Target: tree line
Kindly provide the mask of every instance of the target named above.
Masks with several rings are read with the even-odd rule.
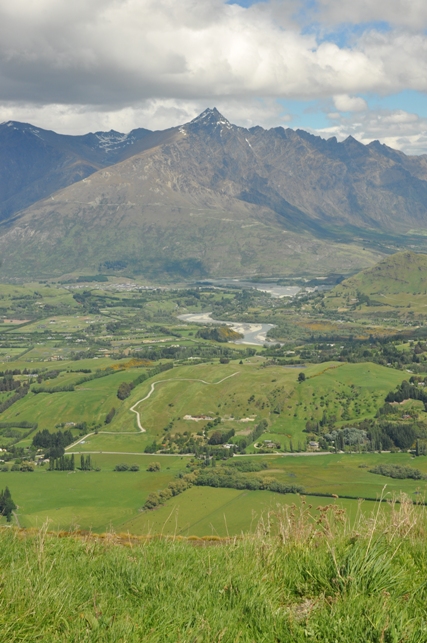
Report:
[[[59,458],[64,455],[65,448],[75,440],[70,430],[60,431],[51,433],[48,429],[45,429],[36,433],[32,440],[32,445],[37,449],[44,449],[46,458]]]
[[[244,474],[251,470],[260,471],[265,466],[255,463],[247,463],[247,468],[245,473],[245,464],[240,471],[238,466],[230,466],[216,467],[216,462],[214,458],[211,461],[212,466],[205,467],[201,470],[196,469],[192,472],[187,474],[181,475],[177,480],[170,483],[167,488],[159,492],[150,493],[143,507],[145,509],[152,509],[164,503],[170,498],[183,492],[194,485],[197,486],[208,486],[218,488],[228,488],[254,490],[268,490],[282,494],[300,494],[304,493],[303,487],[296,485],[290,485],[271,478],[252,477]]]

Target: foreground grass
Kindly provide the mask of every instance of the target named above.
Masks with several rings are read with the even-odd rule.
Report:
[[[344,514],[337,508],[324,509],[317,523],[307,518],[307,508],[288,508],[275,518],[281,523],[278,536],[269,536],[269,519],[260,524],[257,533],[248,537],[223,541],[152,539],[141,540],[107,535],[103,538],[78,533],[64,538],[42,531],[30,533],[5,529],[0,532],[1,571],[0,618],[1,641],[97,642],[204,643],[220,642],[287,643],[312,641],[364,643],[427,642],[426,599],[427,548],[424,516],[404,502],[366,522],[361,517],[356,530],[346,527]]]

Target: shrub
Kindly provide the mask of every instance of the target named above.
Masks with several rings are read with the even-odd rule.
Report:
[[[31,462],[25,461],[21,463],[20,468],[19,470],[22,472],[34,472],[34,464]]]
[[[105,420],[105,424],[110,424],[115,415],[116,411],[116,410],[113,406],[110,411],[108,413]]]
[[[119,386],[117,393],[117,395],[118,399],[123,400],[127,398],[131,393],[134,387],[132,383],[130,382],[122,382]]]
[[[124,471],[128,471],[129,469],[129,465],[125,463],[120,463],[115,466],[114,471],[120,471],[118,472]]]
[[[417,480],[426,479],[426,476],[420,470],[407,466],[396,465],[390,464],[381,464],[376,466],[369,470],[369,472],[397,479],[413,479]]]

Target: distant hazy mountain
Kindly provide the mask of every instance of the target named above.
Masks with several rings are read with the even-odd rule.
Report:
[[[4,221],[0,233],[0,247],[4,275],[56,275],[79,271],[121,271],[146,274],[149,278],[168,276],[276,275],[303,272],[351,271],[374,263],[386,246],[423,244],[423,231],[427,229],[427,156],[409,157],[377,142],[364,146],[351,137],[339,144],[335,138],[325,140],[300,130],[242,128],[230,124],[216,109],[208,110],[189,123],[160,133],[136,129],[127,136],[115,132],[91,134],[78,137],[62,136],[13,122],[0,126],[0,197]],[[10,214],[34,202],[11,218]]]

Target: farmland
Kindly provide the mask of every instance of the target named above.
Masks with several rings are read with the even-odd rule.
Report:
[[[19,525],[23,527],[41,527],[47,520],[51,529],[80,529],[102,532],[112,530],[134,534],[157,533],[187,535],[234,535],[256,529],[263,518],[280,507],[294,505],[301,506],[301,497],[291,494],[283,495],[266,491],[246,491],[195,486],[153,511],[140,511],[149,494],[164,488],[179,475],[186,474],[191,458],[184,456],[154,456],[160,462],[161,470],[153,473],[146,470],[153,459],[153,455],[101,454],[93,455],[93,462],[101,471],[51,472],[39,467],[34,473],[27,474],[16,472],[0,473],[0,488],[7,483],[20,502],[16,514]],[[426,500],[426,482],[417,480],[395,480],[369,472],[378,463],[416,466],[427,475],[427,462],[424,458],[417,459],[416,465],[409,454],[391,454],[358,454],[307,456],[264,456],[267,468],[255,476],[303,485],[312,516],[317,516],[317,507],[333,503],[346,509],[349,519],[354,520],[359,510],[357,498],[398,498],[402,491],[416,502]],[[113,469],[122,462],[139,465],[138,472],[117,472]],[[361,511],[368,516],[375,510],[375,503],[368,500],[362,503]],[[351,496],[354,500],[345,499],[341,496]],[[340,497],[332,498],[332,493]]]
[[[261,518],[280,506],[301,505],[299,494],[283,492],[289,487],[303,491],[316,516],[316,507],[333,501],[346,509],[350,518],[357,514],[357,498],[376,499],[384,492],[389,499],[403,492],[414,501],[424,501],[427,445],[427,418],[422,393],[427,373],[427,350],[423,338],[422,307],[417,308],[416,317],[400,314],[379,325],[360,314],[364,305],[370,314],[377,309],[365,303],[362,294],[374,284],[369,272],[325,293],[304,291],[292,300],[282,300],[255,289],[196,287],[150,289],[129,280],[119,285],[114,279],[103,283],[1,285],[0,308],[3,320],[0,329],[0,453],[0,489],[8,485],[18,506],[13,519],[23,527],[40,526],[47,519],[54,529],[68,529],[74,525],[100,532],[111,529],[133,533],[235,534],[254,529]],[[239,343],[240,335],[210,332],[209,327],[180,321],[179,315],[208,312],[225,321],[276,324],[270,333],[281,340],[256,346]],[[231,455],[234,461],[253,460],[264,465],[238,474],[225,488],[192,484],[176,496],[164,490],[186,476],[211,471],[222,481]],[[62,456],[75,469],[59,471],[56,451],[43,462],[43,448],[33,446],[34,437],[42,432],[52,436],[65,430],[72,436]],[[372,473],[370,469],[383,464],[419,470],[421,479],[398,479]],[[386,397],[410,377],[420,393],[417,398],[386,404]],[[415,297],[422,286],[416,261],[417,276],[407,278]],[[142,510],[148,498],[164,498],[153,510]],[[396,260],[396,275],[412,263],[405,258]],[[380,286],[392,296],[400,296],[391,281]],[[80,457],[91,458],[90,470],[80,470]],[[333,307],[350,303],[340,320]],[[349,290],[363,300],[355,307],[349,299]],[[375,502],[365,500],[362,510],[369,515]],[[140,470],[118,472],[113,469],[123,464]],[[160,463],[160,472],[146,471],[152,461]]]

